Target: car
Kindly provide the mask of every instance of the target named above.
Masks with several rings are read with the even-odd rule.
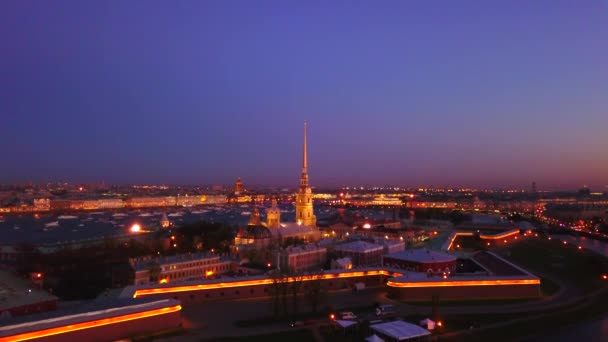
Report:
[[[343,312],[340,312],[339,318],[340,316],[342,320],[353,320],[357,319],[357,316],[352,312],[347,311]]]
[[[301,327],[305,325],[305,322],[301,321],[293,321],[289,323],[290,327]]]
[[[384,305],[379,305],[376,309],[376,315],[379,316],[384,316],[386,315],[395,314],[396,312],[394,305],[386,304]]]

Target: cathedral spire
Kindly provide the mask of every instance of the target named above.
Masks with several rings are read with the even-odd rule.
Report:
[[[303,154],[303,172],[305,173],[307,170],[307,127],[307,123],[305,120],[304,125],[304,135]]]

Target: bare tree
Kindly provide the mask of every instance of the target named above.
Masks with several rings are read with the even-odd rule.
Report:
[[[160,275],[162,271],[161,267],[158,262],[154,261],[152,261],[148,263],[146,267],[149,272],[149,281],[153,282],[157,282]]]
[[[302,274],[298,272],[294,272],[291,276],[291,280],[290,288],[292,296],[293,311],[294,315],[298,313],[299,309],[299,303],[298,294],[300,293],[303,283],[303,278]]]
[[[326,289],[323,283],[322,278],[322,273],[311,275],[311,280],[307,282],[305,289],[305,294],[309,304],[311,305],[312,312],[316,313],[320,304],[325,298],[326,293]]]
[[[274,317],[277,318],[279,317],[280,306],[281,288],[280,290],[282,279],[281,275],[278,273],[274,273],[272,276],[272,283],[270,287],[271,302],[273,314]]]

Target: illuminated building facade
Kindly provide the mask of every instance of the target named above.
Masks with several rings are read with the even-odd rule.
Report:
[[[237,178],[234,189],[234,194],[238,196],[239,195],[243,193],[244,193],[244,186],[241,180],[241,178]]]
[[[34,199],[33,203],[34,205],[34,210],[37,211],[49,211],[50,209],[50,200],[47,198],[44,198],[40,199]]]
[[[136,208],[157,207],[176,206],[176,197],[170,196],[166,197],[134,197],[127,200],[126,199],[126,203],[127,207]]]
[[[291,246],[279,251],[277,254],[277,264],[281,270],[299,273],[312,270],[321,270],[327,259],[327,252],[326,248],[312,245],[303,245],[301,246]]]
[[[141,285],[150,283],[165,282],[174,282],[199,279],[205,279],[230,272],[232,267],[232,261],[228,260],[222,260],[219,256],[211,254],[183,254],[174,256],[154,258],[150,257],[131,259],[130,263],[135,272],[134,281],[134,285]]]
[[[160,222],[161,228],[169,228],[171,224],[171,223],[168,218],[166,214],[167,213],[163,213],[163,215]]]

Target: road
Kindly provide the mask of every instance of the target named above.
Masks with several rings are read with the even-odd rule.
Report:
[[[230,336],[242,336],[262,334],[282,331],[291,329],[286,323],[280,323],[250,327],[235,327],[234,321],[247,320],[272,315],[270,298],[254,298],[225,301],[212,301],[207,303],[187,306],[183,308],[182,313],[186,334],[168,339],[162,341],[171,341],[182,342]],[[372,305],[376,302],[383,303],[391,302],[385,295],[385,288],[369,288],[362,291],[356,292],[349,290],[334,291],[328,294],[328,301],[326,305],[330,305],[337,309]],[[301,298],[302,310],[308,310],[305,299]]]

